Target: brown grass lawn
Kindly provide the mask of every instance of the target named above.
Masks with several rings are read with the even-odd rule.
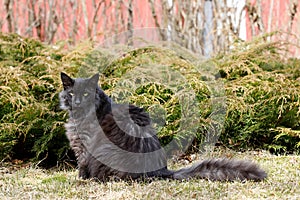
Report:
[[[179,199],[273,199],[300,199],[300,156],[277,156],[271,155],[265,152],[255,152],[239,153],[228,151],[229,152],[214,153],[214,156],[223,156],[232,157],[240,159],[252,159],[259,163],[268,173],[268,178],[262,182],[213,182],[206,180],[192,180],[188,181],[160,180],[153,181],[149,183],[143,182],[116,182],[100,183],[90,180],[82,180],[77,177],[77,170],[59,170],[55,169],[49,170],[42,169],[37,167],[33,164],[26,165],[22,167],[5,163],[1,163],[0,174],[0,199],[79,199]],[[183,167],[183,163],[175,163],[171,160],[168,165],[172,168]]]

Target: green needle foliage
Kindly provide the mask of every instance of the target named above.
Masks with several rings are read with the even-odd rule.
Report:
[[[127,102],[144,107],[150,114],[153,119],[153,124],[163,145],[168,144],[173,138],[178,142],[178,147],[183,147],[182,142],[193,143],[195,147],[202,149],[202,143],[210,142],[217,138],[219,143],[240,150],[260,148],[268,149],[276,153],[286,153],[299,152],[300,144],[300,107],[299,103],[300,87],[300,61],[296,59],[282,59],[288,45],[280,42],[266,42],[264,37],[258,38],[250,42],[241,42],[234,44],[231,52],[224,54],[220,54],[209,60],[200,60],[193,55],[176,46],[172,48],[154,45],[135,49],[126,49],[122,47],[107,49],[95,49],[93,42],[86,42],[72,48],[67,48],[64,43],[49,46],[35,40],[25,38],[12,34],[0,34],[0,160],[13,158],[26,159],[44,160],[46,164],[51,165],[64,158],[69,149],[63,125],[67,118],[67,113],[59,109],[58,93],[62,90],[59,73],[63,71],[75,77],[80,76],[86,77],[98,72],[101,76],[100,85],[116,102]],[[181,140],[188,135],[194,136],[189,141]],[[225,105],[215,100],[226,96],[223,100]],[[222,83],[217,87],[211,87],[216,82]]]
[[[68,147],[68,143],[64,134],[63,122],[65,121],[65,113],[60,111],[58,101],[58,93],[61,89],[59,77],[60,71],[66,71],[71,74],[76,72],[76,67],[81,60],[80,55],[72,52],[70,53],[64,52],[62,46],[46,46],[36,40],[30,39],[26,39],[14,34],[8,35],[4,34],[0,34],[0,133],[0,159],[9,158],[18,158],[22,159],[35,158],[40,159],[45,157],[49,159],[56,158],[64,153]]]
[[[226,80],[227,110],[227,114],[224,132],[221,136],[221,140],[227,144],[238,149],[259,148],[264,148],[276,153],[286,153],[299,152],[300,138],[299,130],[300,126],[300,63],[300,59],[283,59],[283,54],[285,56],[290,45],[280,41],[276,42],[266,42],[266,35],[248,43],[237,44],[230,54],[222,55],[217,56],[214,60],[220,67],[220,74]]]

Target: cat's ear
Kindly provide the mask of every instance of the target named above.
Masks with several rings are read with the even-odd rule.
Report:
[[[98,85],[99,75],[100,74],[96,74],[94,75],[89,79],[89,83],[92,85]]]
[[[65,91],[67,89],[74,86],[74,82],[76,82],[70,77],[66,74],[62,72],[61,73],[61,78],[63,85]]]

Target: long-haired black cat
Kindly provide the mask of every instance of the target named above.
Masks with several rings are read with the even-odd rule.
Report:
[[[264,179],[268,176],[264,171],[252,162],[248,161],[225,159],[213,159],[205,160],[192,166],[175,171],[168,170],[166,154],[160,144],[155,131],[151,125],[151,120],[148,114],[141,108],[131,105],[116,104],[102,91],[98,85],[99,76],[98,74],[86,79],[80,78],[74,79],[70,77],[65,73],[61,73],[61,78],[64,90],[59,94],[60,100],[61,108],[69,111],[69,121],[65,124],[66,130],[66,134],[70,142],[70,145],[74,152],[77,158],[79,169],[79,176],[85,179],[91,178],[95,178],[102,181],[106,181],[112,177],[120,179],[127,179],[150,178],[152,177],[173,179],[204,178],[212,180],[228,181],[237,180],[250,180],[259,181]]]

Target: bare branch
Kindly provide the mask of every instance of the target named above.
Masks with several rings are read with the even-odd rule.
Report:
[[[34,19],[34,9],[30,6],[33,4],[29,1],[35,1],[33,0],[26,0],[26,4],[28,8],[27,7],[28,13],[28,26],[26,31],[25,34],[30,36],[31,38],[33,35],[33,28],[34,24],[33,26],[35,20]]]
[[[19,23],[18,23],[20,11],[19,13],[19,3],[17,3],[13,2],[12,7],[12,16],[14,17],[12,17],[14,25],[13,24],[14,28],[14,32],[18,34],[21,34],[20,29]]]
[[[7,12],[6,18],[8,25],[8,30],[9,32],[13,32],[14,31],[13,28],[13,14],[12,16],[13,10],[12,12],[13,4],[13,0],[5,0],[4,3],[5,8],[6,10],[6,14]]]
[[[264,34],[265,30],[264,25],[262,19],[262,9],[261,11],[262,5],[261,0],[257,0],[257,12],[258,18],[257,25],[258,23],[258,28],[262,34],[263,32]]]
[[[251,5],[252,4],[248,1],[247,0],[246,7],[247,9],[250,22],[251,29],[251,33],[252,37],[256,35],[255,29],[255,25],[258,17],[256,11],[255,7]]]
[[[108,21],[107,14],[107,10],[111,7],[112,3],[110,0],[109,4],[106,3],[108,2],[104,1],[104,4],[102,12],[102,17],[103,15],[102,22],[102,27],[105,27],[103,28],[107,27]],[[107,35],[105,31],[104,30],[103,33],[104,38],[105,40]]]
[[[51,26],[48,26],[51,28],[49,28],[47,41],[50,45],[51,42],[52,44],[56,33],[58,29],[58,27],[60,23],[59,19],[55,11],[52,14],[52,16],[50,20],[49,18],[49,23],[51,23]]]
[[[119,23],[121,8],[122,0],[115,0],[116,4],[115,14],[114,29],[114,43],[117,44],[119,42],[117,36],[119,32]]]
[[[267,31],[270,32],[271,32],[272,28],[273,13],[274,4],[274,0],[271,0],[270,5],[269,13],[268,20]]]
[[[132,0],[129,0],[128,5],[128,17],[127,26],[128,36],[127,41],[130,43],[127,45],[132,45],[133,43],[132,39],[133,37],[133,9]]]
[[[292,0],[291,2],[290,0],[289,9],[289,18],[290,16],[288,27],[288,32],[291,33],[294,20],[298,10],[297,11],[298,4],[298,0]]]
[[[95,8],[94,16],[93,16],[92,20],[92,24],[93,28],[92,28],[94,36],[96,36],[97,32],[97,27],[99,23],[98,13],[102,4],[105,3],[105,0],[103,0],[99,1],[97,5],[95,4],[95,0],[93,0],[93,4]]]
[[[75,38],[77,34],[78,23],[77,22],[77,17],[76,12],[77,14],[78,5],[76,0],[70,0],[69,2],[72,9],[73,17],[72,24],[72,28],[69,32],[69,38],[71,38],[71,43],[74,43],[76,38]]]
[[[85,0],[81,0],[82,9],[83,13],[83,17],[85,25],[85,29],[88,31],[86,33],[89,38],[91,37],[91,28],[89,24],[89,20],[87,11],[86,4]]]
[[[158,20],[157,14],[155,8],[155,0],[148,0],[148,1],[150,5],[152,16],[154,20],[155,24],[155,25],[158,29],[161,37],[164,41],[166,38],[165,34],[161,26],[161,25]]]

